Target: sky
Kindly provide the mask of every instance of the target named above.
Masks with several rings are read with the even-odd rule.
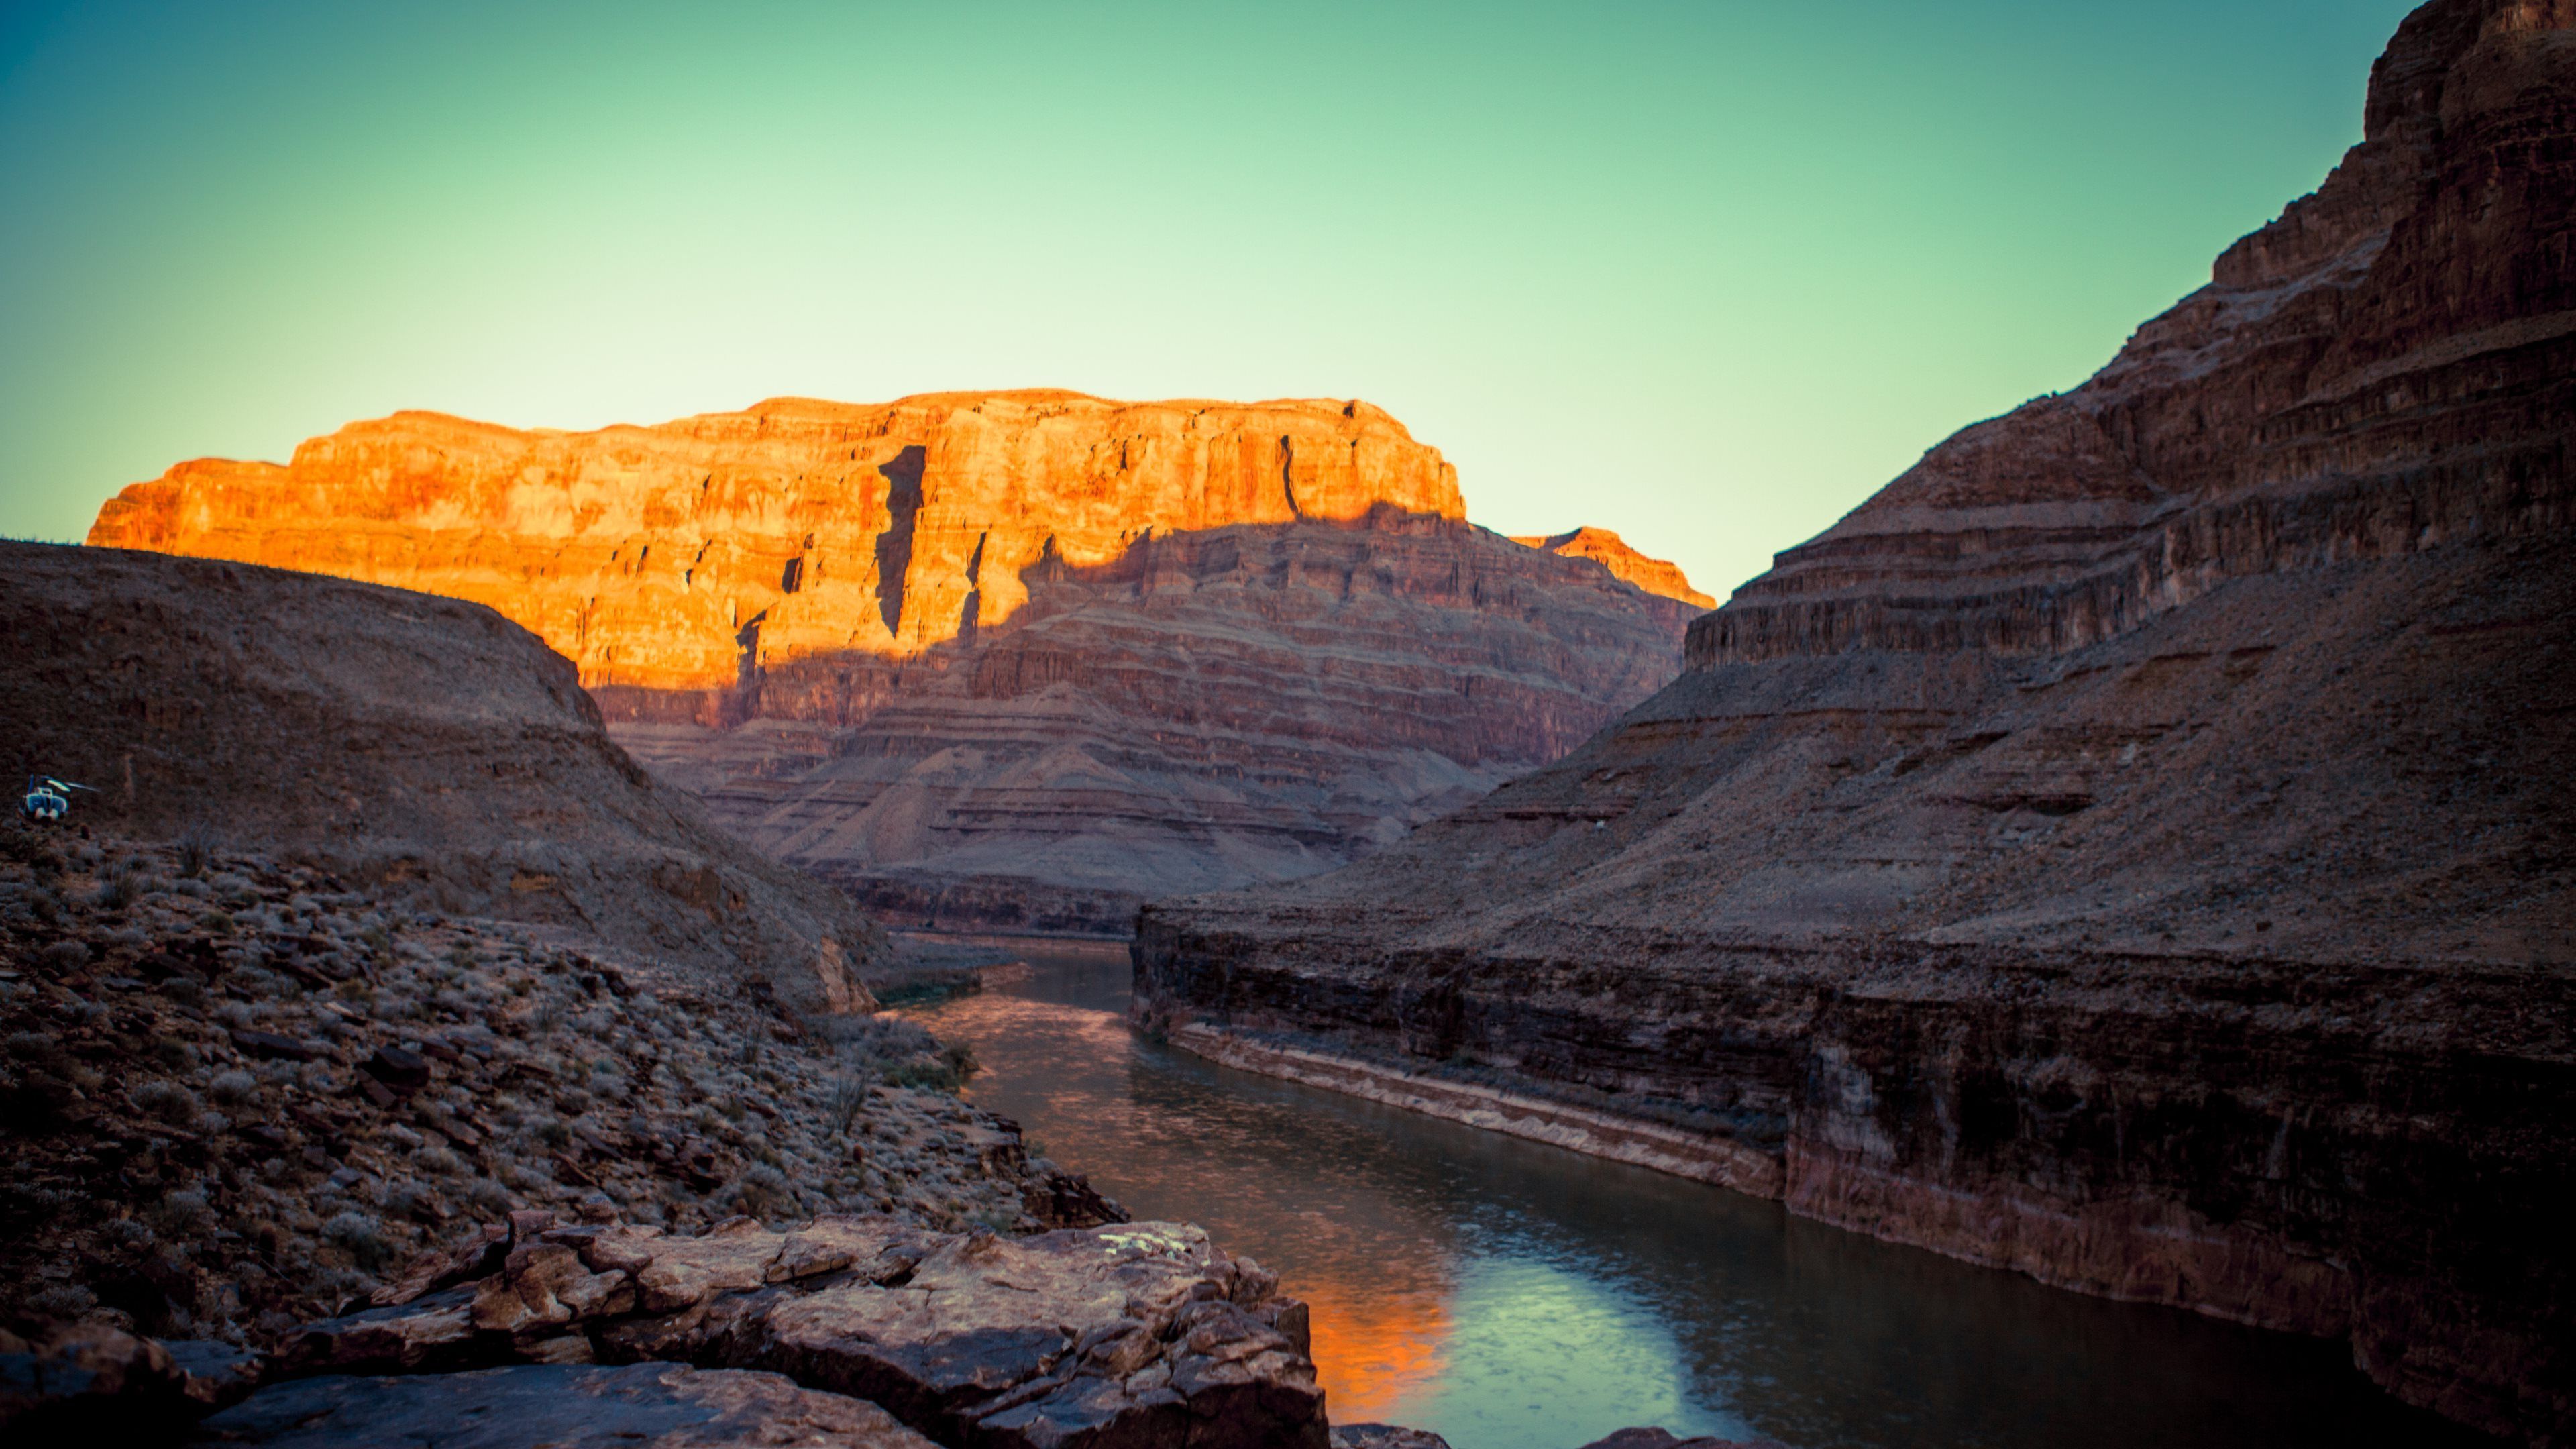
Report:
[[[1365,397],[1456,463],[1472,519],[1510,534],[1608,526],[1722,597],[1966,424],[2082,381],[2143,321],[2204,282],[2213,256],[2318,183],[2358,133],[2368,66],[2409,6],[2400,0],[2166,0],[2124,5],[2006,0],[1519,4],[941,3],[40,3],[0,0],[0,536],[76,540],[112,493],[190,456],[285,458],[300,439],[407,407],[563,429],[661,420],[790,394],[869,402],[934,390],[1048,386],[1123,398]]]

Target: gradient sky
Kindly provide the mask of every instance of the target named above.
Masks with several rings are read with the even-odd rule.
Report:
[[[953,387],[1065,386],[1112,397],[1364,396],[1455,461],[1475,520],[1511,533],[1607,525],[1720,595],[1832,521],[1957,427],[2082,380],[2142,321],[2204,281],[2213,255],[2317,183],[2358,132],[2367,67],[2409,6],[2401,0],[1505,5],[384,3],[0,4],[0,534],[71,540],[116,489],[193,455],[275,458],[348,420],[418,406],[532,427],[653,421],[792,393],[864,402]]]

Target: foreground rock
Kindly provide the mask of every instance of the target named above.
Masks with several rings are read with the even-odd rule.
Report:
[[[885,949],[881,933],[844,898],[713,828],[694,799],[654,781],[608,738],[572,667],[528,632],[478,605],[263,568],[117,551],[0,542],[0,731],[31,769],[96,787],[76,797],[75,820],[162,842],[185,836],[309,863],[382,904],[555,926],[697,971],[720,992],[759,982],[796,1011],[865,1010],[864,970]]]
[[[732,1449],[736,1446],[805,1445],[852,1449],[935,1449],[931,1442],[865,1401],[803,1389],[779,1375],[649,1363],[625,1367],[525,1366],[421,1377],[323,1377],[281,1384],[204,1422],[198,1442],[268,1446],[272,1449],[353,1449],[361,1445],[434,1444],[443,1449],[522,1449],[539,1444],[570,1449]]]
[[[1279,1294],[1276,1277],[1215,1250],[1196,1227],[1151,1223],[1006,1238],[987,1232],[939,1235],[886,1215],[826,1217],[780,1232],[740,1219],[691,1239],[621,1224],[559,1227],[537,1214],[520,1214],[499,1270],[443,1287],[457,1258],[430,1258],[371,1310],[305,1327],[277,1354],[275,1373],[417,1371],[513,1360],[564,1363],[664,1360],[777,1371],[805,1385],[870,1400],[943,1443],[1044,1446],[1075,1442],[1323,1446],[1323,1400],[1307,1354],[1305,1306]]]
[[[385,1285],[401,1261],[465,1223],[526,1206],[605,1212],[685,1230],[730,1217],[876,1209],[931,1227],[983,1224],[1028,1231],[1119,1216],[1082,1181],[1025,1152],[1016,1127],[953,1096],[968,1062],[907,1022],[826,1013],[792,1019],[762,992],[711,990],[700,974],[632,957],[577,933],[393,907],[313,868],[254,853],[32,832],[0,822],[0,1316],[92,1316],[149,1333],[255,1339]]]
[[[159,1342],[96,1323],[61,1323],[30,1340],[0,1329],[0,1437],[14,1445],[97,1444],[100,1440],[142,1442],[174,1437],[201,1415],[246,1396],[257,1383],[262,1366],[258,1357],[226,1344],[204,1341]]]
[[[2348,1340],[2379,1383],[2459,1420],[2540,1441],[2576,1436],[2576,1260],[2561,1224],[2576,1193],[2576,929],[2576,502],[2567,419],[2576,416],[2576,12],[2562,6],[2441,0],[2408,19],[2373,76],[2365,141],[2317,194],[2220,258],[2212,284],[2148,326],[2090,383],[1968,430],[1691,630],[1690,672],[1577,751],[1351,869],[1296,885],[1151,909],[1137,943],[1139,1013],[1226,1059],[1730,1183],[1805,1215],[2102,1294]]]
[[[1152,1223],[1027,1236],[933,1233],[892,1215],[829,1215],[776,1231],[741,1218],[694,1237],[618,1222],[560,1223],[551,1212],[523,1211],[420,1257],[360,1311],[296,1328],[263,1360],[181,1353],[109,1328],[64,1328],[37,1346],[0,1337],[0,1423],[17,1443],[120,1430],[133,1442],[167,1442],[214,1408],[198,1432],[206,1441],[323,1446],[393,1443],[926,1444],[1037,1449],[1076,1444],[1325,1449],[1327,1428],[1307,1344],[1305,1309],[1254,1263],[1225,1256],[1192,1226]]]
[[[1122,404],[1060,392],[933,395],[872,407],[788,399],[647,428],[528,433],[413,412],[307,442],[288,465],[189,462],[103,507],[89,541],[309,569],[468,598],[502,611],[575,661],[624,744],[656,772],[702,795],[720,822],[771,853],[844,885],[892,924],[1125,933],[1146,895],[1289,878],[1337,865],[1563,751],[1671,677],[1693,597],[1678,572],[1587,531],[1529,549],[1466,524],[1452,469],[1383,412],[1358,402]]]

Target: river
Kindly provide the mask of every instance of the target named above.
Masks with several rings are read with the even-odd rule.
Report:
[[[1124,1023],[1131,975],[1123,947],[1019,943],[1032,974],[911,1014],[942,1036],[971,1043],[982,1065],[967,1095],[1020,1122],[1038,1147],[1143,1218],[1199,1222],[1223,1248],[1258,1259],[1311,1305],[1314,1353],[1334,1422],[1389,1421],[1436,1431],[1459,1449],[1573,1449],[1624,1425],[1825,1446],[2339,1446],[2401,1439],[2423,1446],[2488,1443],[2384,1396],[2353,1368],[2345,1345],[2256,1331],[2173,1310],[2100,1301],[1790,1217],[1776,1203],[1211,1064],[1141,1037]]]

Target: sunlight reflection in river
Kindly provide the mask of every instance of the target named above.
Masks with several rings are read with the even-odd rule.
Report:
[[[1035,1144],[1144,1218],[1197,1221],[1227,1250],[1257,1258],[1309,1304],[1318,1372],[1335,1423],[1383,1420],[1434,1430],[1460,1449],[1572,1449],[1629,1424],[1740,1438],[1768,1435],[1800,1449],[1848,1445],[2134,1446],[2350,1444],[2401,1432],[2423,1447],[2475,1442],[2452,1427],[2394,1404],[2356,1374],[2342,1346],[2265,1334],[2165,1310],[2109,1304],[1790,1218],[1773,1203],[1217,1066],[1138,1037],[1124,1023],[1129,973],[1123,949],[1030,947],[1031,976],[914,1015],[942,1035],[972,1042],[983,1065],[969,1096],[1022,1123]]]

